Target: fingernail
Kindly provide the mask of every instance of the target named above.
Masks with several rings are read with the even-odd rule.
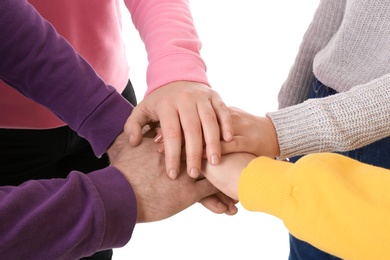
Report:
[[[176,178],[178,174],[176,170],[175,169],[171,169],[169,172],[169,176],[171,179],[175,179]]]
[[[194,168],[191,168],[189,173],[190,177],[195,178],[197,178],[199,175],[199,170],[197,168],[193,167]]]
[[[210,161],[212,165],[216,165],[219,164],[220,160],[218,155],[216,154],[212,154],[210,158]]]
[[[154,142],[158,142],[162,139],[162,135],[160,134],[156,136],[154,140]]]
[[[225,134],[225,141],[229,141],[233,139],[233,133],[231,131],[227,131]]]
[[[132,133],[129,138],[130,145],[131,144],[133,144],[135,139],[135,137]]]

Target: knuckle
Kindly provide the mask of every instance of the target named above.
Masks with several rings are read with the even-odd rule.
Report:
[[[200,126],[196,126],[188,127],[183,126],[183,131],[186,137],[187,136],[201,136],[202,134],[202,130]]]
[[[164,139],[174,139],[181,138],[182,133],[181,132],[180,128],[170,127],[168,127],[164,133]]]
[[[208,123],[207,124],[211,123],[215,123],[217,122],[217,118],[215,114],[216,113],[209,111],[211,112],[206,112],[204,116],[203,117],[204,123]]]
[[[197,162],[202,160],[202,155],[200,154],[187,154],[186,158],[187,162]]]

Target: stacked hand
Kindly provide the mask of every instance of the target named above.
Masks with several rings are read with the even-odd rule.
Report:
[[[236,213],[237,209],[232,200],[215,188],[205,177],[194,179],[185,174],[185,165],[183,164],[177,178],[173,180],[168,177],[165,170],[164,155],[157,151],[156,144],[151,137],[144,137],[139,145],[135,147],[130,146],[128,139],[123,132],[110,148],[108,152],[113,166],[122,172],[131,185],[136,195],[138,212],[137,222],[147,222],[161,220],[169,217],[185,209],[195,203],[199,201],[207,208],[216,213],[224,213],[231,215]]]
[[[257,156],[265,156],[273,158],[279,156],[279,146],[276,132],[271,120],[267,117],[262,117],[256,116],[237,108],[229,107],[229,111],[232,119],[233,125],[234,137],[232,141],[227,142],[221,140],[222,154],[226,154],[236,152],[244,152],[253,154]]]
[[[259,156],[267,156],[273,158],[279,155],[279,147],[275,129],[270,119],[266,117],[258,117],[237,108],[229,108],[233,122],[233,130],[235,134],[234,139],[229,142],[222,141],[221,144],[223,154],[221,163],[218,165],[212,165],[204,160],[203,172],[204,176],[219,189],[234,200],[238,200],[238,185],[240,176],[242,171],[248,164],[252,160]]]
[[[161,126],[162,136],[164,136],[163,149],[165,153],[166,170],[172,180],[176,178],[180,171],[180,165],[182,152],[182,148],[185,143],[185,150],[187,167],[187,171],[190,176],[197,178],[200,173],[204,142],[205,144],[207,157],[210,163],[214,165],[219,163],[221,155],[221,149],[220,140],[230,141],[233,137],[232,123],[229,111],[218,94],[209,87],[203,84],[194,82],[179,81],[171,83],[157,89],[150,94],[134,109],[125,126],[125,131],[130,138],[131,145],[136,146],[141,142],[142,136],[142,130],[145,125],[158,122]],[[159,141],[158,137],[155,141]]]
[[[238,185],[240,176],[242,171],[248,164],[252,160],[257,157],[253,155],[248,153],[232,153],[223,156],[220,164],[215,166],[208,163],[204,160],[203,172],[204,176],[214,185],[225,194],[234,200],[238,201]]]
[[[130,141],[130,146],[121,152],[126,160],[117,161],[124,166],[117,166],[124,173],[139,195],[140,219],[165,218],[180,211],[199,200],[205,207],[217,213],[235,214],[237,210],[234,204],[238,198],[237,191],[239,176],[243,168],[253,159],[257,156],[265,156],[274,157],[279,155],[279,148],[275,130],[270,119],[266,117],[257,117],[239,109],[226,107],[219,95],[206,85],[194,82],[188,82],[178,81],[157,89],[146,97],[133,111],[125,125],[126,138]],[[160,127],[160,133],[153,139],[143,138],[142,131],[145,126],[158,123]],[[131,160],[137,162],[136,166],[132,166],[131,175],[126,174]],[[181,164],[183,155],[185,155],[186,168],[189,178]],[[173,181],[161,174],[163,166],[171,179],[178,179]],[[233,199],[233,201],[213,187],[208,181],[212,182],[215,186]],[[199,178],[201,169],[208,180]],[[148,189],[159,191],[149,195]],[[142,151],[129,153],[136,148]],[[136,167],[145,167],[140,172]],[[221,154],[225,154],[220,165],[221,159]],[[166,196],[173,198],[167,201]],[[117,153],[112,149],[111,154]],[[133,174],[142,172],[143,174]]]

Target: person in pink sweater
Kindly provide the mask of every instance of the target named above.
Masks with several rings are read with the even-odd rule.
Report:
[[[221,137],[228,142],[233,136],[230,114],[218,93],[211,89],[206,74],[206,66],[199,53],[201,46],[192,18],[187,0],[124,0],[125,4],[144,43],[148,54],[149,63],[146,76],[148,88],[143,101],[134,109],[125,129],[133,146],[139,145],[141,138],[141,129],[148,123],[159,122],[164,136],[164,147],[167,172],[172,179],[176,178],[180,169],[180,156],[182,143],[186,143],[187,171],[192,177],[198,177],[203,149],[202,141],[204,138],[209,161],[213,164],[219,164],[221,151],[220,142]],[[0,185],[18,185],[26,181],[36,179],[65,178],[72,169],[86,173],[108,166],[109,162],[106,153],[97,159],[90,144],[48,109],[25,97],[4,82],[0,81],[0,129],[0,157],[7,158],[0,166]],[[129,69],[126,59],[124,42],[122,36],[120,5],[119,0],[93,0],[88,1],[70,0],[56,0],[46,1],[30,0],[30,2],[44,18],[48,20],[56,29],[95,70],[98,75],[108,84],[112,86],[135,106],[136,97],[128,75]],[[235,214],[231,210],[233,202],[222,199],[225,203],[213,204],[221,207],[212,207],[213,212]],[[113,251],[109,250],[95,254],[94,259],[110,259]],[[221,198],[214,197],[206,199],[216,201]]]

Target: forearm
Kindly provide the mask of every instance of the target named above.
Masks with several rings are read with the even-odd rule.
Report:
[[[76,54],[72,47],[61,37],[57,34],[53,27],[42,18],[30,4],[25,1],[1,1],[0,6],[0,21],[1,31],[0,54],[2,58],[0,62],[0,78],[8,83],[33,100],[47,107],[81,135],[90,141],[97,155],[101,155],[123,129],[124,124],[131,111],[132,107],[111,87],[106,85],[96,74],[86,61]]]
[[[67,179],[58,179],[34,181],[30,181],[18,187],[5,186],[0,188],[0,234],[0,253],[4,259],[78,259],[83,256],[87,256],[104,249],[124,246],[130,238],[135,224],[137,213],[135,197],[129,184],[122,174],[112,166],[105,169],[91,173],[87,175],[76,172],[71,173]],[[106,182],[109,175],[110,181]]]
[[[293,106],[274,112],[266,114],[272,119],[277,133],[282,158],[318,152],[349,151],[366,145],[390,135],[390,128],[388,122],[390,122],[390,106],[387,104],[390,99],[389,89],[390,83],[390,75],[386,75],[378,79],[363,85],[354,87],[350,91],[337,94],[329,97],[318,99],[311,99],[301,104]]]
[[[390,254],[387,242],[390,238],[389,232],[382,232],[390,228],[388,217],[390,213],[388,206],[390,199],[388,188],[390,181],[390,171],[361,163],[340,155],[339,154],[313,154],[304,157],[294,164],[274,160],[264,157],[260,157],[254,160],[246,167],[241,175],[239,185],[239,198],[243,206],[249,210],[269,213],[283,220],[286,226],[293,235],[327,252],[345,259],[380,259]]]
[[[193,81],[203,83],[208,85],[208,81],[206,75],[206,67],[200,55],[201,43],[197,34],[190,11],[188,0],[161,0],[141,1],[143,0],[131,1],[127,0],[125,3],[131,14],[134,25],[138,30],[147,50],[149,63],[147,74],[148,94],[159,87],[175,81]]]

